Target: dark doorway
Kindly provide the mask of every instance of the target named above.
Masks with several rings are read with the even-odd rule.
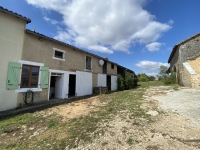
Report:
[[[68,97],[70,97],[75,96],[76,82],[76,75],[74,75],[70,74],[69,77],[69,86]]]
[[[52,98],[56,97],[55,96],[55,88],[56,76],[51,76],[50,83],[50,93],[49,97]]]
[[[111,91],[111,76],[109,75],[107,75],[107,83],[108,91]]]
[[[103,74],[107,74],[107,63],[108,62],[104,61],[103,68]]]

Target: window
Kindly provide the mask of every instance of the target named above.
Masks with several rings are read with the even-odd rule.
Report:
[[[22,69],[21,82],[21,86],[19,87],[24,88],[34,88],[38,87],[38,82],[39,72],[39,68],[38,66],[24,65],[23,64]]]
[[[86,57],[86,68],[87,70],[91,70],[91,57],[87,56]]]
[[[114,65],[115,64],[111,63],[111,69],[114,69]]]
[[[55,54],[54,57],[58,58],[63,59],[63,52],[62,52],[55,50]]]
[[[53,57],[51,58],[63,61],[65,61],[65,51],[55,48],[53,48]]]

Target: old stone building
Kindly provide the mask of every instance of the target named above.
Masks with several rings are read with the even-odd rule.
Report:
[[[170,69],[169,67],[170,72],[174,72],[176,75],[176,82],[180,84],[181,85],[190,87],[195,88],[200,88],[200,33],[198,33],[182,41],[174,46],[172,51],[168,60],[168,63],[170,63]]]

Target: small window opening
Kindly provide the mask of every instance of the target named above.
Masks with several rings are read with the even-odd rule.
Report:
[[[91,70],[91,57],[87,56],[86,57],[86,69]]]
[[[114,65],[115,64],[111,63],[111,69],[114,69]]]
[[[54,57],[58,58],[63,59],[63,52],[57,51],[55,49],[55,52]]]

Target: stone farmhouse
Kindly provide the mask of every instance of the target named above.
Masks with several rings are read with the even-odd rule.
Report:
[[[181,85],[194,88],[200,88],[200,44],[200,33],[198,33],[186,39],[179,43],[174,46],[172,51],[168,60],[168,63],[170,63],[170,67],[168,71],[173,72],[176,74],[176,81]]]
[[[0,49],[1,53],[0,58],[1,69],[0,78],[0,111],[17,108],[24,104],[24,100],[26,96],[27,91],[31,90],[33,93],[33,102],[49,101],[53,98],[61,99],[65,99],[78,96],[91,95],[93,92],[94,87],[106,87],[108,90],[113,91],[117,90],[117,77],[126,71],[130,72],[135,78],[135,74],[133,71],[121,66],[114,62],[110,61],[106,58],[101,57],[65,43],[46,36],[37,32],[26,29],[26,24],[31,23],[30,19],[6,9],[0,6]]]

